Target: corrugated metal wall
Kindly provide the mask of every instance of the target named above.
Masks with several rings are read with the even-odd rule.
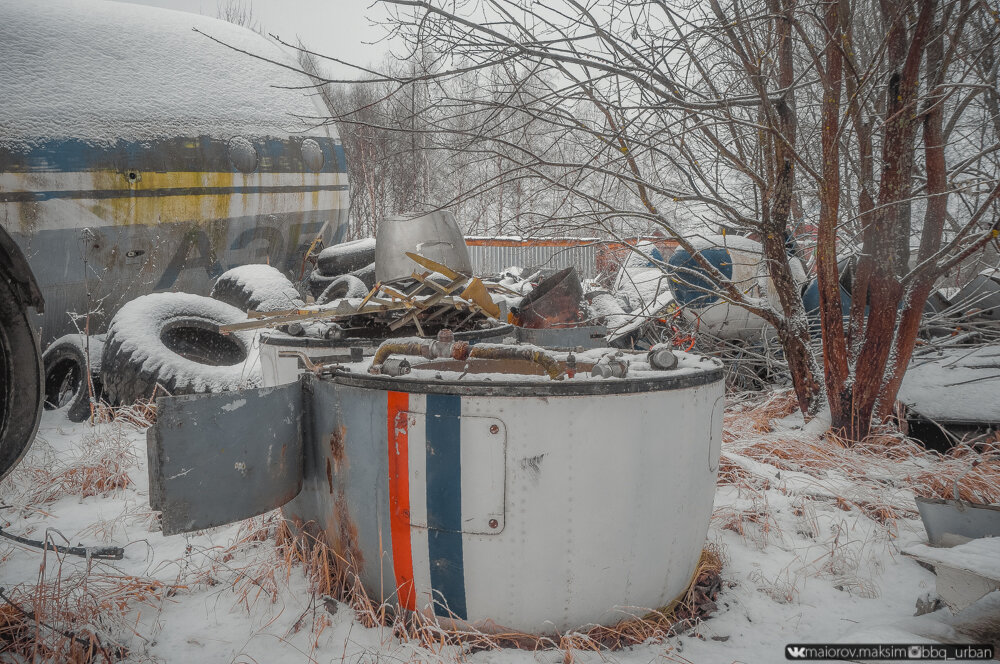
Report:
[[[484,275],[497,274],[507,267],[514,266],[533,268],[543,267],[561,269],[574,266],[582,279],[590,279],[596,277],[596,257],[600,243],[594,243],[579,246],[543,246],[535,245],[519,246],[469,245],[468,249],[473,269],[476,275]]]

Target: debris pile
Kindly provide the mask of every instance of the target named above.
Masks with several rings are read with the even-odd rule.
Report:
[[[397,279],[385,284],[378,282],[362,298],[346,297],[290,310],[271,312],[248,311],[249,320],[220,326],[220,332],[227,333],[277,326],[291,336],[315,336],[327,339],[361,338],[378,339],[414,332],[421,337],[433,336],[445,328],[457,333],[499,327],[500,309],[492,299],[486,286],[481,280],[457,272],[448,267],[418,254],[406,251],[406,255],[419,270],[414,270],[406,279]]]

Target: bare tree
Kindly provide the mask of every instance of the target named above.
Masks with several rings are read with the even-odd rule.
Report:
[[[253,8],[253,3],[245,0],[218,0],[216,10],[216,17],[220,19],[251,30],[264,36],[265,32]]]
[[[814,412],[826,396],[836,428],[855,441],[890,410],[914,345],[923,306],[936,280],[996,238],[1000,174],[996,51],[1000,33],[994,8],[973,0],[709,0],[707,4],[675,5],[659,0],[553,0],[545,4],[521,0],[383,0],[397,9],[392,29],[429,63],[420,77],[394,79],[399,86],[434,83],[425,111],[444,108],[421,131],[452,135],[451,147],[499,165],[490,177],[473,184],[466,193],[504,192],[532,183],[561,202],[547,211],[550,225],[595,224],[612,235],[622,220],[642,220],[664,230],[695,256],[724,298],[762,317],[778,331],[802,411]],[[697,230],[720,227],[752,235],[762,241],[768,271],[779,296],[776,303],[741,291],[688,242]],[[821,297],[822,345],[816,354],[788,250],[789,237],[814,250]],[[838,257],[857,255],[849,324],[843,324]],[[460,91],[472,76],[476,89]]]

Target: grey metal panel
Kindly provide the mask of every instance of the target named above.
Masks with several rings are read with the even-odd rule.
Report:
[[[607,328],[602,325],[559,328],[528,328],[516,327],[516,334],[519,341],[549,348],[560,348],[573,349],[579,347],[586,349],[607,347]]]
[[[952,303],[960,308],[960,313],[977,312],[973,315],[990,320],[1000,320],[1000,281],[982,274],[977,276],[952,298]]]
[[[983,399],[983,395],[1000,393],[1000,346],[989,345],[971,350],[961,347],[939,348],[912,360],[904,376],[897,399],[921,418],[944,424],[1000,425],[1000,399]]]
[[[950,500],[933,499],[917,497],[915,500],[927,533],[929,543],[933,546],[952,546],[968,539],[1000,536],[1000,505],[978,505]]]
[[[370,588],[395,588],[389,509],[386,391],[344,386],[307,376],[305,380],[307,415],[311,428],[304,436],[313,442],[306,446],[302,491],[282,509],[285,516],[317,535],[324,531],[328,543],[336,548],[338,554],[353,562],[363,583]]]
[[[302,389],[299,382],[278,387],[246,390],[216,394],[164,397],[157,400],[157,423],[146,433],[151,508],[162,511],[162,531],[167,535],[203,529],[229,523],[263,513],[285,504],[299,493],[302,483],[303,438],[301,428],[303,413]]]

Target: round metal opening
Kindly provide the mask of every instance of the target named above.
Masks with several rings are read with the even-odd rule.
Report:
[[[47,373],[45,379],[45,396],[44,409],[49,410],[58,409],[69,404],[81,386],[82,380],[82,372],[80,364],[69,357],[56,363]]]
[[[228,147],[230,160],[234,168],[243,173],[250,173],[256,170],[259,160],[259,156],[256,149],[249,140],[241,136],[238,136],[231,139]]]
[[[323,167],[326,160],[321,147],[317,141],[311,138],[303,140],[300,150],[305,164],[307,168],[314,172],[319,172]]]
[[[214,324],[198,320],[186,319],[173,322],[165,326],[160,335],[162,343],[171,351],[191,361],[210,366],[233,366],[245,361],[248,355],[246,350],[236,337],[221,335]]]

